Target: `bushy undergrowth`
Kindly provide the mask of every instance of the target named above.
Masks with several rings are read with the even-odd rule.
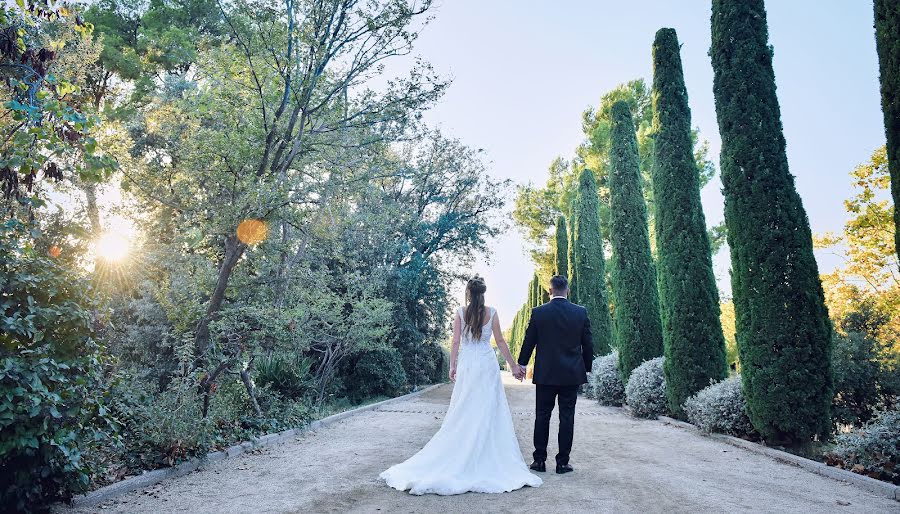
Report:
[[[663,374],[663,357],[659,357],[646,361],[634,369],[625,388],[626,402],[635,416],[647,418],[653,418],[668,413],[665,382]]]
[[[101,442],[114,443],[118,426],[107,410],[104,368],[100,348],[94,339],[92,309],[96,306],[89,296],[90,284],[35,250],[23,225],[13,220],[0,224],[0,341],[0,439],[0,511],[26,511],[48,502],[67,499],[88,487],[92,470],[82,454]]]
[[[861,427],[836,437],[834,447],[826,456],[826,461],[830,464],[878,479],[884,480],[900,485],[900,407],[896,407],[877,413],[873,419]]]
[[[345,379],[347,386],[346,396],[353,401],[358,401],[377,396],[395,396],[402,392],[407,383],[407,376],[402,365],[400,353],[394,347],[385,347],[364,354],[355,364],[352,371]]]
[[[618,371],[618,352],[614,350],[609,354],[595,358],[592,364],[592,372],[589,378],[589,388],[592,392],[593,397],[602,405],[611,406],[621,406],[625,400],[625,388]]]
[[[738,375],[708,386],[686,400],[683,408],[688,420],[702,431],[709,433],[714,432],[737,436],[749,436],[753,434],[753,428],[746,413],[746,403],[743,397],[741,380]]]

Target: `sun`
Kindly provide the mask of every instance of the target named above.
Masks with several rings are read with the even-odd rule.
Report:
[[[96,241],[94,250],[97,256],[108,262],[115,263],[121,262],[127,257],[130,247],[130,241],[128,237],[125,233],[118,231],[109,231],[105,233]]]

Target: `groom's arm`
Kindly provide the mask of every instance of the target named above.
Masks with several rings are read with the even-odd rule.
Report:
[[[534,322],[533,314],[527,326],[524,337],[517,361],[520,366],[527,366],[529,362],[537,341],[536,336],[536,328]]]
[[[592,369],[593,355],[593,346],[590,322],[589,318],[587,316],[584,322],[581,339],[581,344],[585,368],[586,372],[590,372]]]

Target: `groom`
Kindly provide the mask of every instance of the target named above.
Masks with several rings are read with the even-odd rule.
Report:
[[[536,415],[534,433],[534,461],[529,468],[541,472],[546,471],[547,448],[551,415],[557,400],[559,405],[559,429],[558,440],[559,452],[556,456],[556,472],[560,474],[573,471],[569,458],[573,439],[575,406],[579,386],[587,382],[586,373],[591,370],[593,351],[590,323],[585,308],[568,301],[568,282],[566,277],[557,275],[551,278],[551,301],[533,309],[518,359],[522,370],[516,378],[522,379],[533,351],[537,349],[532,382],[536,385]]]

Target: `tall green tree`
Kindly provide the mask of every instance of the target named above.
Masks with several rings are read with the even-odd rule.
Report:
[[[768,35],[765,7],[763,0],[714,0],[712,6],[712,42],[711,49],[717,117],[722,141],[721,164],[728,242],[731,250],[733,290],[743,386],[752,423],[766,439],[784,444],[799,444],[829,430],[832,393],[831,352],[831,329],[812,246],[812,237],[808,220],[788,166]]]
[[[566,217],[561,215],[557,220],[556,231],[555,235],[556,241],[555,253],[556,259],[556,267],[555,274],[568,277],[568,234]]]
[[[632,370],[645,361],[663,355],[663,341],[655,271],[649,242],[646,205],[642,191],[642,182],[639,166],[638,146],[631,111],[627,103],[621,101],[614,104],[611,110],[610,174],[609,179],[611,215],[610,236],[612,250],[611,265],[611,281],[615,308],[614,340],[619,352],[619,372],[626,383]]]
[[[575,203],[575,238],[574,243],[576,250],[575,274],[578,278],[578,300],[587,310],[592,329],[594,354],[599,355],[610,353],[612,345],[612,324],[606,287],[606,275],[599,207],[599,200],[596,181],[592,170],[586,169],[580,175],[578,192]]]
[[[726,373],[725,344],[720,319],[719,299],[712,265],[710,248],[701,201],[699,173],[691,149],[691,116],[681,63],[679,43],[674,29],[664,28],[657,32],[653,46],[654,150],[655,157],[652,175],[656,214],[654,218],[656,241],[659,291],[665,353],[664,370],[666,378],[668,402],[673,412],[680,414],[684,400],[711,382],[723,379]]]
[[[879,60],[882,104],[886,133],[888,162],[891,179],[891,190],[894,206],[893,214],[895,227],[900,227],[900,2],[893,0],[874,0],[874,15],[876,34],[876,43]],[[895,229],[895,251],[900,258],[900,229]]]
[[[574,203],[572,203],[568,211],[567,222],[568,226],[567,257],[567,268],[569,272],[569,287],[570,291],[569,298],[573,303],[578,303],[576,280],[577,276],[576,271],[576,246],[574,240],[576,229],[574,211]]]

